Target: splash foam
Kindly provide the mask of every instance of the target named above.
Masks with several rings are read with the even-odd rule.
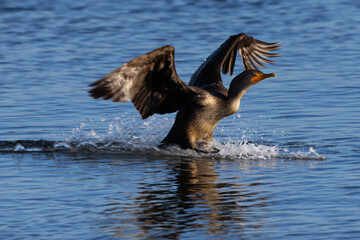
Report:
[[[182,149],[177,146],[158,147],[160,142],[166,135],[173,123],[173,119],[157,117],[154,117],[144,120],[136,116],[125,114],[121,116],[106,116],[99,119],[93,119],[82,123],[76,128],[72,132],[68,138],[64,141],[36,140],[0,141],[0,152],[48,152],[59,151],[82,152],[106,152],[117,153],[130,152],[144,154],[153,154],[196,158],[209,157],[219,159],[247,159],[251,160],[280,159],[309,160],[325,160],[326,158],[317,153],[313,147],[310,147],[308,151],[291,151],[287,148],[272,144],[262,144],[254,142],[250,142],[246,140],[246,135],[242,136],[241,140],[235,140],[229,139],[225,140],[218,136],[221,142],[214,140],[211,145],[220,150],[218,153],[203,153],[188,149]],[[226,129],[220,129],[223,135],[226,136]]]
[[[99,120],[92,120],[86,123],[81,123],[79,127],[74,129],[71,135],[66,139],[65,143],[75,151],[114,152],[120,152],[125,151],[146,153],[147,152],[168,155],[178,156],[201,157],[209,156],[217,158],[246,159],[271,159],[275,158],[296,159],[323,160],[324,158],[317,153],[314,148],[311,147],[308,152],[303,152],[299,151],[295,152],[290,151],[286,148],[282,148],[277,146],[269,146],[246,141],[246,137],[244,135],[241,140],[228,140],[223,143],[214,140],[212,145],[220,150],[217,154],[211,154],[201,153],[191,150],[185,150],[175,146],[171,146],[164,148],[157,147],[161,141],[166,135],[173,123],[173,119],[153,117],[145,120],[140,119],[138,116],[124,115],[118,117],[108,116],[104,117]]]

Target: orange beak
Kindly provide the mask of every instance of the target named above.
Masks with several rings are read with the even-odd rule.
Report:
[[[258,74],[252,78],[252,82],[255,84],[267,78],[272,77],[276,77],[276,74],[275,73],[265,74],[261,73],[259,74]]]

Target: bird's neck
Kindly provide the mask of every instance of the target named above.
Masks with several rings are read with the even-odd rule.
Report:
[[[232,82],[230,85],[228,93],[227,101],[231,109],[231,114],[235,113],[238,109],[240,105],[240,101],[242,97],[245,93],[250,87],[251,86],[245,85],[243,83],[235,81],[232,81]]]
[[[239,81],[233,80],[230,85],[229,87],[228,96],[228,100],[233,101],[240,101],[242,97],[245,93],[251,86],[248,84],[244,84],[243,82]]]

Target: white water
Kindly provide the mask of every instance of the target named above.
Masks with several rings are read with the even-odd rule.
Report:
[[[173,123],[172,119],[157,117],[153,117],[143,120],[137,116],[124,114],[120,116],[107,116],[81,123],[79,127],[73,129],[72,134],[62,143],[57,143],[57,148],[68,148],[74,151],[113,152],[130,152],[145,153],[149,152],[170,155],[179,156],[198,157],[211,156],[215,158],[246,159],[270,159],[274,158],[323,160],[326,158],[319,155],[313,147],[310,147],[308,152],[298,151],[291,151],[284,147],[280,147],[276,145],[270,146],[247,141],[245,134],[241,140],[227,140],[223,142],[217,140],[215,135],[212,145],[220,150],[217,154],[207,154],[201,153],[191,150],[183,150],[176,146],[170,146],[166,148],[158,148],[159,143],[166,135]]]

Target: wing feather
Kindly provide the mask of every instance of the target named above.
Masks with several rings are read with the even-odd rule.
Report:
[[[174,64],[174,48],[171,46],[164,46],[134,59],[125,64],[92,84],[88,85],[94,88],[88,91],[93,98],[111,99],[117,102],[123,102],[131,100],[138,111],[139,111],[143,118],[147,118],[155,113],[161,114],[174,112],[178,110],[184,105],[186,99],[186,94],[191,92],[190,87],[183,82],[177,74]]]
[[[197,70],[193,75],[188,85],[201,87],[202,86],[213,83],[222,83],[221,72],[224,74],[229,73],[230,77],[233,73],[236,60],[236,52],[238,51],[243,63],[245,70],[258,69],[258,67],[263,68],[265,63],[271,63],[275,62],[266,58],[268,58],[280,56],[278,54],[269,52],[280,49],[279,42],[269,43],[261,41],[243,33],[231,36],[215,51],[211,54],[201,66]]]

